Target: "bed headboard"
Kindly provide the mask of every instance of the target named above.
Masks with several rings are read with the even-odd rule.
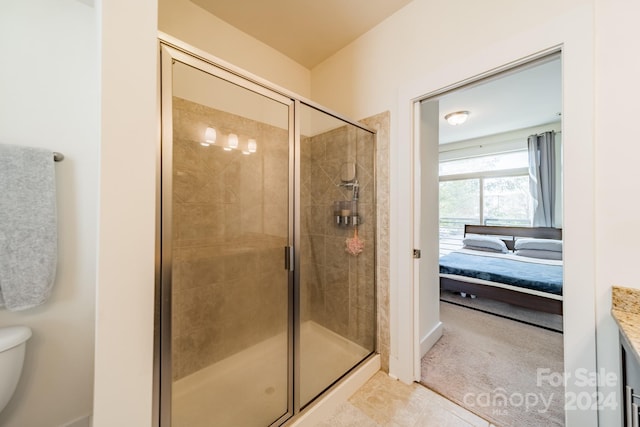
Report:
[[[492,226],[465,224],[465,237],[467,234],[490,235],[499,236],[505,243],[510,250],[513,250],[516,238],[537,238],[562,240],[562,229],[549,227],[528,227],[506,226]]]

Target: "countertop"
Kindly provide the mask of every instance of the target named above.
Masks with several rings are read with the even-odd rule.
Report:
[[[618,325],[621,333],[630,344],[636,358],[640,363],[640,289],[636,289],[614,286],[612,290],[612,306],[611,313]]]

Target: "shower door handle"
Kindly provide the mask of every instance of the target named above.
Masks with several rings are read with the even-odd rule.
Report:
[[[293,247],[291,246],[285,246],[284,249],[285,253],[284,254],[285,264],[284,268],[288,271],[293,271],[294,269],[294,264],[293,260],[294,256]]]

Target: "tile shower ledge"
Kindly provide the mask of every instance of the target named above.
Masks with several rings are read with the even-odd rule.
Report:
[[[241,236],[230,238],[206,239],[190,240],[186,242],[177,242],[174,255],[181,259],[188,259],[215,256],[239,255],[258,250],[277,248],[284,248],[287,242],[286,238],[255,233],[248,233]]]
[[[613,317],[618,325],[620,332],[630,344],[634,355],[638,362],[640,362],[640,289],[636,289],[614,286],[612,290],[612,307],[611,312]]]

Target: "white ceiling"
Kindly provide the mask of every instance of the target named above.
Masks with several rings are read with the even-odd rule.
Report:
[[[194,3],[226,22],[288,56],[297,62],[310,69],[350,43],[360,36],[412,1],[409,0],[223,0],[190,0]]]
[[[406,5],[412,0],[190,0],[224,21],[270,46],[310,69],[332,55]],[[561,63],[559,58],[467,88],[462,88],[439,98],[440,106],[440,144],[480,137],[559,121],[562,106],[561,93]],[[451,126],[443,119],[446,113],[461,110],[470,111],[470,116],[463,125]]]
[[[562,110],[561,64],[559,56],[552,60],[511,73],[468,88],[463,88],[439,98],[440,125],[439,123],[440,143],[448,143],[561,121],[559,114]],[[454,126],[450,125],[443,119],[447,113],[464,110],[471,112],[465,124]]]

